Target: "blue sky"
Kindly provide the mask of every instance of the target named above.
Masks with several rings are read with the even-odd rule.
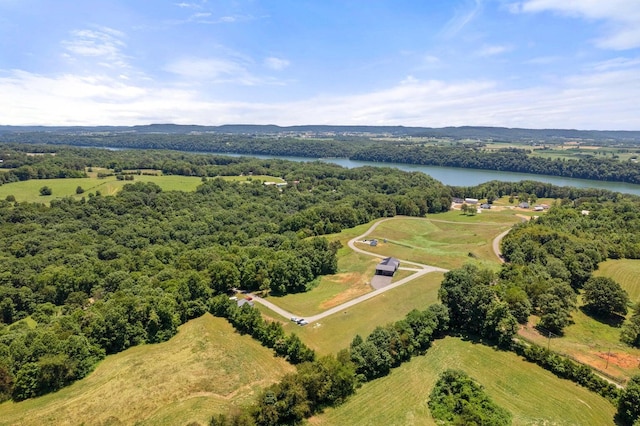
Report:
[[[244,123],[289,125],[308,124],[440,126],[482,125],[514,127],[640,130],[640,0],[243,0],[227,1],[205,0],[0,0],[0,125],[124,125],[162,123],[215,125]]]

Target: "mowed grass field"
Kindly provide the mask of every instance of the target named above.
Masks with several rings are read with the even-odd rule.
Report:
[[[599,264],[599,269],[594,272],[594,276],[602,276],[611,278],[620,284],[623,289],[627,292],[632,303],[640,303],[640,260],[634,259],[623,259],[621,260],[609,260]]]
[[[158,185],[165,191],[194,191],[202,182],[201,177],[172,175],[161,175],[159,171],[150,171],[158,175],[134,175],[134,181],[119,180],[114,176],[102,178],[97,177],[97,171],[109,172],[105,169],[94,168],[87,178],[61,179],[37,179],[6,184],[0,186],[0,199],[4,200],[9,195],[13,195],[18,202],[31,202],[48,203],[52,200],[68,197],[79,199],[99,190],[102,195],[113,195],[120,191],[124,185],[137,182],[152,182]],[[261,175],[254,176],[225,176],[221,178],[229,181],[250,182],[254,180],[265,182],[284,182],[281,178]],[[44,185],[52,189],[52,196],[42,196],[39,191]],[[86,191],[82,194],[75,194],[78,186],[82,187]]]
[[[108,357],[86,378],[53,394],[17,403],[7,402],[0,404],[0,425],[113,425],[126,424],[149,425],[185,425],[191,422],[207,423],[213,413],[228,413],[231,407],[251,402],[260,389],[279,380],[285,374],[296,369],[281,358],[276,358],[271,350],[263,347],[249,336],[241,336],[223,319],[206,314],[181,326],[176,336],[164,343],[138,346]]]
[[[464,263],[474,263],[493,268],[499,266],[499,260],[493,251],[492,242],[501,233],[521,220],[511,212],[488,212],[473,216],[467,216],[455,211],[422,219],[412,218],[396,218],[382,223],[366,238],[379,240],[378,247],[365,247],[362,243],[360,247],[379,254],[450,269],[461,267]]]
[[[321,354],[335,354],[340,350],[348,347],[357,333],[365,337],[373,331],[375,327],[399,320],[405,317],[407,313],[413,309],[426,309],[429,305],[437,302],[437,293],[443,278],[443,273],[429,273],[417,279],[335,314],[325,318],[316,323],[301,327],[285,319],[263,306],[256,304],[265,318],[282,322],[287,333],[294,332],[309,346]]]
[[[449,368],[461,369],[483,385],[489,396],[497,403],[512,413],[514,425],[613,425],[615,407],[605,399],[567,380],[562,380],[534,364],[525,361],[513,353],[498,351],[493,348],[451,337],[436,341],[424,356],[415,357],[409,362],[393,370],[390,375],[365,384],[342,406],[328,409],[322,414],[310,419],[310,425],[369,425],[373,426],[416,425],[435,425],[427,406],[428,396],[440,373]]]

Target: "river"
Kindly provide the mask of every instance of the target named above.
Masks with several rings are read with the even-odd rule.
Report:
[[[313,159],[301,157],[266,155],[217,153],[214,155],[223,155],[237,157],[243,156],[261,158],[274,158],[293,161],[306,162],[318,160],[339,165],[348,168],[353,168],[365,166],[391,167],[410,172],[423,172],[446,185],[457,186],[473,186],[493,180],[516,182],[524,180],[531,180],[561,186],[570,186],[580,188],[592,188],[605,189],[610,191],[640,195],[640,185],[618,182],[599,181],[552,176],[511,172],[459,168],[417,165],[398,163],[389,163],[362,161],[356,161],[344,158],[333,158]]]

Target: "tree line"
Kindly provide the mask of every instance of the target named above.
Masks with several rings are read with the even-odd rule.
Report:
[[[534,157],[529,149],[511,148],[487,150],[481,145],[468,145],[428,146],[418,142],[404,141],[380,141],[370,137],[323,139],[310,139],[276,135],[198,134],[143,134],[137,133],[73,134],[36,132],[0,135],[0,141],[18,143],[120,148],[168,150],[256,155],[295,156],[309,158],[319,158],[338,157],[364,161],[387,162],[516,172],[616,182],[640,183],[640,163],[593,156],[587,156],[576,159]]]

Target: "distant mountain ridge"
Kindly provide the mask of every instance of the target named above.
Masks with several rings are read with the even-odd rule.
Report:
[[[433,128],[429,127],[377,126],[308,125],[290,126],[239,124],[231,124],[215,126],[166,124],[152,124],[148,125],[124,126],[0,126],[0,134],[45,132],[44,133],[80,134],[93,133],[179,134],[202,133],[227,134],[269,135],[288,134],[327,136],[336,135],[387,135],[399,137],[426,137],[460,139],[470,139],[504,141],[542,141],[568,139],[590,140],[595,142],[604,141],[633,142],[640,143],[640,131],[596,130],[558,129],[535,129],[471,126]]]

